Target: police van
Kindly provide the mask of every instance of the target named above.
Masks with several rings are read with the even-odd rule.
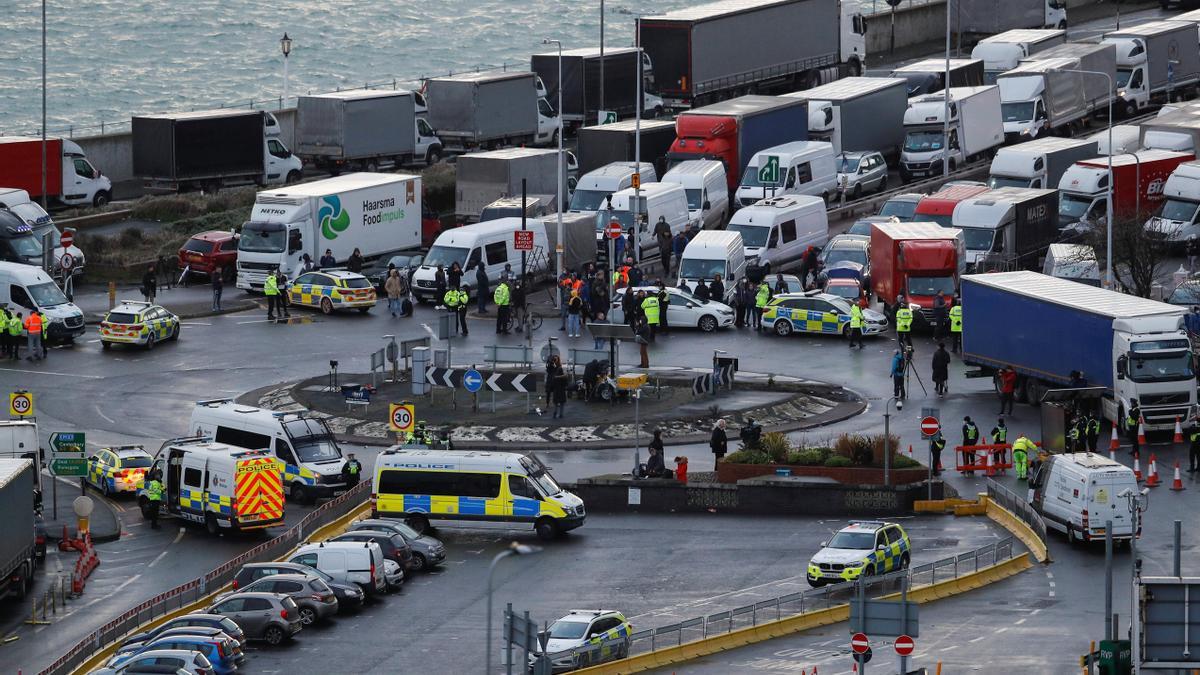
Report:
[[[583,500],[559,486],[547,469],[536,457],[513,453],[482,451],[446,451],[394,446],[377,456],[373,472],[372,517],[402,518],[421,533],[427,531],[431,521],[462,521],[488,526],[495,524],[506,527],[523,524],[534,528],[540,538],[551,539],[566,531],[582,526],[586,515]]]
[[[145,482],[153,475],[159,476],[163,487],[159,515],[175,517],[204,525],[211,535],[224,529],[255,530],[282,524],[284,516],[284,504],[280,462],[265,450],[249,450],[194,437],[169,440],[160,448],[149,471],[137,488],[137,502],[145,518],[150,518],[150,501],[146,492]]]
[[[343,493],[347,489],[341,473],[345,461],[331,431],[324,420],[293,412],[279,412],[235,403],[232,399],[199,400],[193,410],[189,428],[194,435],[210,437],[218,442],[245,448],[268,450],[284,464],[283,473],[284,489],[289,499],[297,503],[307,503],[321,497],[332,497]]]

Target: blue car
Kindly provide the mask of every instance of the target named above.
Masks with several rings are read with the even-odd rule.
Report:
[[[189,650],[202,653],[212,665],[216,675],[228,675],[237,671],[235,645],[231,638],[220,638],[181,636],[166,636],[152,641],[138,648],[115,654],[106,665],[110,668],[117,668],[143,652],[154,650]]]

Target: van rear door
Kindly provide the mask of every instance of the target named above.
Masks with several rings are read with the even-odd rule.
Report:
[[[1119,539],[1131,538],[1133,521],[1128,499],[1118,496],[1128,488],[1136,494],[1137,486],[1132,472],[1127,469],[1094,473],[1089,479],[1087,500],[1088,528],[1088,539],[1103,539],[1105,535],[1106,520],[1112,522],[1114,538]]]
[[[282,463],[273,457],[265,456],[256,457],[236,460],[236,474],[234,478],[233,510],[239,527],[243,529],[267,527],[282,522],[284,510],[282,475]]]

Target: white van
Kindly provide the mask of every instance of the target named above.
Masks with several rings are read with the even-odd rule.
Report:
[[[1105,539],[1105,522],[1111,520],[1114,540],[1129,540],[1132,536],[1133,521],[1129,501],[1121,494],[1127,490],[1136,495],[1139,489],[1133,470],[1100,454],[1087,452],[1050,455],[1030,480],[1030,504],[1043,517],[1047,528],[1064,532],[1069,542],[1101,540]]]
[[[49,234],[53,251],[53,264],[56,278],[63,267],[63,253],[69,254],[69,269],[73,275],[83,274],[85,260],[82,252],[75,244],[64,250],[61,244],[61,234],[50,215],[36,202],[30,199],[28,192],[20,189],[0,187],[0,208],[7,208],[31,226],[34,236],[39,242],[44,240],[44,236]]]
[[[27,316],[30,310],[36,309],[46,315],[50,321],[48,340],[70,343],[85,332],[84,315],[80,308],[69,301],[55,282],[39,267],[15,262],[0,262],[0,305]]]
[[[442,301],[436,297],[436,271],[440,264],[447,273],[456,261],[464,271],[462,283],[470,287],[469,296],[475,298],[474,268],[481,260],[484,264],[489,278],[494,284],[507,264],[511,264],[513,270],[519,273],[522,253],[514,248],[514,232],[522,229],[522,219],[516,216],[466,225],[445,231],[437,237],[421,265],[413,275],[411,289],[419,301]],[[534,248],[528,259],[528,269],[535,279],[547,274],[550,250],[544,221],[535,219],[527,221],[527,229],[533,232]]]
[[[0,459],[30,459],[34,464],[35,470],[34,474],[35,486],[40,490],[42,486],[42,477],[41,473],[42,461],[36,422],[24,420],[11,420],[9,421],[0,421]]]
[[[1043,274],[1054,277],[1070,280],[1097,287],[1101,286],[1100,274],[1097,257],[1093,247],[1081,244],[1054,243],[1049,246],[1044,263]]]
[[[640,222],[638,240],[643,258],[648,251],[657,251],[657,242],[654,236],[654,229],[660,217],[665,219],[674,235],[682,231],[692,223],[684,189],[680,184],[661,183],[643,183],[640,190],[641,207],[635,209],[635,189],[627,188],[612,194],[602,209],[597,212],[597,239],[603,238],[603,229],[614,219],[619,222],[627,233],[634,227],[636,210]]]
[[[290,500],[302,504],[323,497],[333,497],[343,493],[347,487],[340,475],[345,461],[331,431],[323,419],[307,417],[295,412],[279,412],[235,403],[232,399],[198,400],[192,412],[189,429],[192,434],[242,448],[270,450],[283,464],[283,486]]]
[[[762,199],[790,194],[814,195],[820,196],[828,202],[831,195],[836,193],[837,174],[832,143],[813,141],[797,141],[772,147],[755,154],[744,171],[736,195],[739,206],[749,206]],[[777,163],[778,168],[773,182],[768,174],[768,166]]]
[[[730,280],[740,280],[744,276],[746,264],[743,241],[740,233],[735,231],[715,230],[706,230],[698,233],[685,247],[678,264],[678,283],[686,282],[690,288],[695,288],[700,279],[710,282],[714,280],[716,274],[720,274],[725,288],[724,296],[713,300],[729,304],[736,292],[736,284]]]
[[[380,546],[373,542],[322,542],[303,545],[289,558],[288,562],[306,565],[324,572],[338,582],[357,585],[366,596],[372,597],[384,594],[387,589],[385,575],[385,560]]]
[[[765,199],[736,211],[726,229],[741,234],[747,264],[763,266],[766,274],[781,271],[799,261],[810,246],[817,247],[825,245],[829,238],[828,220],[825,201],[819,197],[804,195],[790,195]]]
[[[593,213],[605,207],[607,198],[615,192],[632,186],[632,175],[638,171],[642,184],[658,181],[655,168],[652,163],[614,162],[587,173],[580,177],[571,196],[569,211],[580,213]]]
[[[691,219],[699,223],[702,229],[721,229],[729,219],[729,194],[724,164],[719,160],[688,160],[678,163],[663,176],[662,183],[675,183],[684,187]]]

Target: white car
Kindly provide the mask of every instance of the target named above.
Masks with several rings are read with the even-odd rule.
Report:
[[[734,309],[723,303],[711,300],[707,301],[700,300],[693,295],[677,288],[667,287],[668,296],[667,321],[669,328],[686,327],[695,327],[704,332],[712,332],[720,328],[732,326],[734,322]],[[629,289],[618,289],[612,301],[608,320],[613,323],[624,323],[625,319],[622,304],[624,293]],[[640,286],[633,290],[657,294],[660,289],[656,286]]]
[[[105,667],[92,671],[93,675],[122,675],[126,673],[172,673],[176,675],[207,674],[213,673],[212,664],[204,654],[196,651],[171,649],[172,650],[152,650],[145,652],[115,668]]]
[[[855,152],[844,152],[835,158],[835,164],[837,168],[837,184],[845,193],[848,199],[857,199],[867,190],[880,192],[886,189],[888,177],[888,167],[881,153],[874,151],[859,151]]]
[[[632,625],[620,611],[602,610],[572,610],[551,625],[545,651],[552,659],[552,672],[559,673],[612,660],[625,658],[629,651],[629,638],[632,633]],[[531,653],[529,657],[531,667],[535,662],[539,654]],[[586,646],[593,646],[590,650],[570,652]]]
[[[399,591],[402,587],[405,581],[405,575],[403,569],[400,564],[393,560],[389,559],[385,559],[384,564],[384,575],[388,591],[393,592]]]

